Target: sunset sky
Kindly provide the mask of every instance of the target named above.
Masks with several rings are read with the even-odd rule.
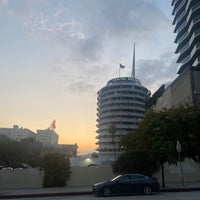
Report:
[[[167,84],[175,78],[178,67],[176,63],[175,47],[171,11],[172,13],[171,0],[0,0],[0,89],[1,93],[0,104],[0,127],[10,128],[15,124],[35,132],[39,129],[47,129],[54,118],[56,122],[56,131],[59,135],[59,144],[78,144],[78,152],[84,152],[96,150],[96,117],[97,91],[107,84],[108,80],[119,76],[119,64],[126,66],[121,72],[121,76],[130,76],[132,63],[133,46],[136,42],[136,76],[142,84],[153,92],[163,83]]]

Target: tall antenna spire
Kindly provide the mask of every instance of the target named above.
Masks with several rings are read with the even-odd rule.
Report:
[[[133,56],[133,60],[132,69],[132,73],[131,75],[134,79],[135,77],[135,43],[134,43]]]

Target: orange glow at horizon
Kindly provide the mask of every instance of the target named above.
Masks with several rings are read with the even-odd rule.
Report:
[[[76,141],[72,139],[70,140],[67,138],[62,138],[64,139],[59,139],[59,144],[77,144],[78,148],[77,150],[78,152],[83,151],[96,151],[96,150],[98,146],[95,143],[98,141],[94,138],[88,138],[84,139],[80,138],[80,139]]]
[[[77,151],[79,152],[96,151],[97,147],[96,142],[97,142],[96,135],[97,137],[96,129],[97,131],[96,122],[96,99],[95,97],[86,101],[82,96],[82,104],[73,99],[70,104],[72,106],[63,106],[65,102],[65,98],[60,98],[58,104],[54,109],[54,107],[50,110],[47,108],[43,108],[42,112],[38,111],[35,112],[34,108],[28,106],[27,112],[23,112],[24,110],[14,112],[13,109],[8,109],[3,113],[4,115],[3,121],[1,121],[0,127],[8,128],[12,128],[14,124],[20,127],[26,128],[36,133],[38,129],[43,130],[48,129],[54,119],[56,120],[55,131],[59,136],[58,144],[77,144],[78,148]],[[77,106],[74,109],[74,105],[79,105]]]
[[[97,137],[96,129],[97,131],[96,124],[96,111],[94,107],[92,110],[88,110],[88,114],[89,114],[86,118],[85,112],[79,112],[79,116],[77,117],[80,118],[76,120],[77,116],[70,115],[69,119],[66,116],[66,121],[68,121],[67,125],[66,122],[62,121],[64,119],[58,118],[56,120],[56,127],[55,131],[59,136],[59,144],[77,144],[78,148],[77,150],[78,152],[87,151],[96,151],[97,147],[96,142],[97,142],[96,135]]]

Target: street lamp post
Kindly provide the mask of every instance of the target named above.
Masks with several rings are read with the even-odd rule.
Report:
[[[180,169],[181,175],[182,185],[184,188],[184,184],[183,173],[182,167],[180,154],[181,150],[181,145],[178,139],[177,141],[176,148],[179,155],[179,159]]]

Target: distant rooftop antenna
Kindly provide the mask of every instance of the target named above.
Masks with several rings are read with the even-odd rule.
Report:
[[[134,43],[133,56],[133,60],[132,69],[132,73],[131,75],[134,79],[135,77],[135,43]]]

